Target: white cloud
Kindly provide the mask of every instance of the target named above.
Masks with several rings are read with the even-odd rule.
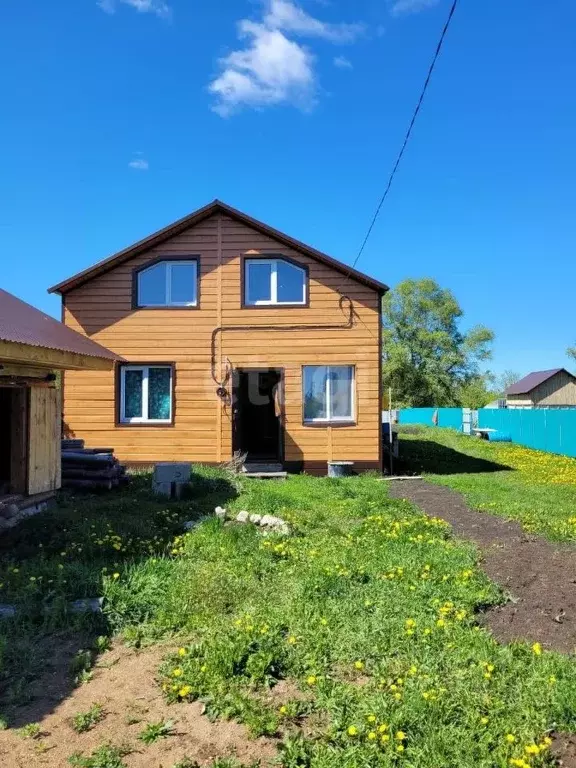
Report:
[[[223,116],[228,116],[244,106],[258,108],[285,103],[292,104],[302,109],[309,109],[314,105],[317,88],[316,76],[314,69],[315,57],[305,45],[295,41],[293,37],[316,37],[335,43],[350,42],[362,32],[363,28],[361,24],[330,24],[316,19],[308,14],[291,0],[266,0],[265,12],[259,23],[244,19],[238,24],[239,38],[248,41],[244,47],[231,53],[220,60],[221,74],[210,83],[208,90],[218,98],[213,110]]]
[[[168,18],[171,14],[170,6],[163,0],[99,0],[98,4],[101,9],[110,14],[115,13],[118,2],[129,6],[142,13],[152,13],[162,18]]]
[[[436,5],[441,1],[439,0],[396,0],[393,3],[390,11],[392,15],[400,15],[404,13],[416,13]]]
[[[129,167],[136,170],[145,171],[149,170],[149,162],[142,158],[137,158],[129,162]]]
[[[353,66],[350,60],[344,56],[338,56],[333,59],[333,64],[337,67],[341,69],[353,69]]]
[[[270,0],[268,12],[264,15],[264,24],[270,28],[282,30],[286,32],[292,32],[303,36],[318,37],[337,43],[351,42],[362,33],[364,26],[360,24],[332,24],[321,21],[311,16],[290,0]]]

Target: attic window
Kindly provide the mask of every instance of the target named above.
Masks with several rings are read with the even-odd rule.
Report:
[[[137,274],[137,287],[136,306],[141,307],[197,307],[197,292],[198,266],[196,260],[164,260],[156,263],[147,268],[140,270]]]
[[[307,300],[307,273],[304,268],[283,259],[270,258],[262,259],[246,259],[244,265],[244,304],[248,306],[289,305],[305,305]]]

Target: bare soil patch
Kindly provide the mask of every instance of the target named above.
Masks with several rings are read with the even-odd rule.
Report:
[[[89,754],[104,743],[125,744],[134,750],[123,759],[129,768],[169,768],[185,756],[203,766],[208,765],[217,757],[234,757],[243,762],[261,761],[263,766],[270,765],[276,754],[275,742],[270,739],[251,739],[245,727],[233,722],[212,722],[202,713],[202,703],[167,705],[155,680],[162,657],[168,652],[166,647],[137,651],[123,647],[117,647],[101,656],[95,668],[92,680],[74,690],[69,697],[39,722],[41,734],[37,739],[24,739],[13,730],[0,732],[0,765],[4,768],[61,768],[67,765],[69,756],[78,751]],[[102,704],[106,717],[90,731],[78,735],[69,723],[74,715],[88,710],[96,702]],[[147,746],[136,738],[148,722],[174,721],[174,734]],[[37,702],[30,707],[28,722],[32,722],[37,711],[50,712],[50,707]],[[22,711],[21,720],[27,720]],[[52,693],[47,688],[46,697]]]

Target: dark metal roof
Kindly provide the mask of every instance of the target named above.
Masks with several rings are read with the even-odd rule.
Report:
[[[0,289],[0,341],[4,341],[74,353],[82,355],[113,360],[120,360],[121,358],[109,350],[77,332],[6,291]]]
[[[549,370],[532,372],[517,382],[508,387],[506,390],[506,395],[514,395],[525,394],[531,391],[544,382],[561,372],[564,372],[576,380],[576,378],[570,372],[563,368],[558,368]]]
[[[381,293],[389,291],[388,286],[341,262],[269,226],[218,200],[215,201],[127,248],[83,271],[49,288],[49,292],[64,294],[68,291],[136,256],[156,246],[217,213],[223,213],[284,244],[304,254]]]

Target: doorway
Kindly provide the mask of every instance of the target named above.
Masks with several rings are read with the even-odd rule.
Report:
[[[283,371],[279,369],[237,369],[234,373],[233,416],[233,451],[247,455],[246,462],[257,462],[261,461],[282,462],[284,438],[283,433]]]
[[[0,495],[21,494],[26,492],[28,448],[27,431],[28,407],[27,388],[0,387]]]

